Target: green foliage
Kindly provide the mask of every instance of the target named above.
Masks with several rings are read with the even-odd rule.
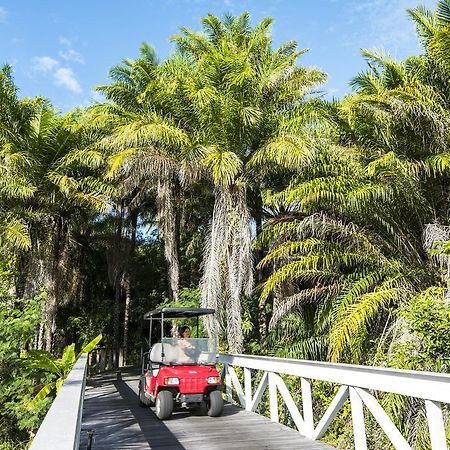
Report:
[[[191,307],[195,308],[199,307],[200,299],[200,294],[199,289],[195,288],[184,288],[180,290],[178,299],[174,300],[171,300],[167,298],[162,302],[157,305],[157,308],[168,307]]]
[[[12,447],[25,442],[30,438],[30,434],[38,428],[40,422],[47,410],[49,402],[44,402],[35,411],[29,411],[26,405],[30,401],[34,383],[31,371],[23,365],[21,355],[28,344],[34,339],[40,321],[41,307],[46,295],[42,294],[32,300],[23,300],[3,295],[0,299],[0,445]]]
[[[61,358],[57,359],[54,355],[47,351],[43,350],[29,350],[24,357],[24,364],[30,369],[37,371],[41,371],[52,375],[53,381],[42,386],[28,406],[30,409],[34,409],[54,390],[59,391],[76,362],[82,354],[89,353],[103,339],[101,334],[83,346],[78,354],[75,353],[75,344],[70,344],[64,348]]]
[[[422,370],[447,371],[449,366],[450,358],[450,344],[448,338],[450,327],[450,306],[446,297],[446,292],[444,288],[431,287],[413,297],[406,305],[399,309],[398,316],[404,319],[411,337],[405,342],[398,345],[395,349],[392,363],[401,368],[412,368]]]
[[[399,340],[393,332],[387,336],[387,342],[379,346],[377,354],[372,363],[379,365],[385,365],[401,369],[440,372],[448,372],[450,349],[448,341],[448,334],[450,327],[450,308],[447,302],[444,287],[431,287],[416,294],[406,303],[399,307],[395,314],[399,318],[397,324],[395,333],[402,335]],[[399,429],[408,439],[413,448],[424,449],[430,448],[424,403],[416,399],[393,394],[379,394],[379,401]],[[374,440],[377,432],[375,428],[372,433]]]

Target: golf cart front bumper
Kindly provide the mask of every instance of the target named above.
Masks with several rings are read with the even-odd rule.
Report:
[[[204,399],[204,394],[199,393],[201,394],[180,394],[177,399],[178,399],[180,403],[187,403],[185,404],[192,403],[198,403],[203,401]]]

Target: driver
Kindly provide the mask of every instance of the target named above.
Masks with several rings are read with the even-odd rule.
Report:
[[[181,339],[179,339],[178,343],[178,347],[180,351],[180,356],[179,358],[180,362],[194,362],[192,358],[192,352],[194,348],[188,340],[191,334],[190,328],[187,326],[182,326],[179,333]]]

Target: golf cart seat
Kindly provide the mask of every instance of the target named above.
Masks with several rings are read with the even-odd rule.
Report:
[[[179,350],[178,348],[167,343],[161,344],[163,343],[157,343],[152,346],[150,353],[150,360],[154,365],[154,363],[158,364],[164,363],[177,362],[179,358]],[[164,357],[162,357],[162,353],[164,350]]]

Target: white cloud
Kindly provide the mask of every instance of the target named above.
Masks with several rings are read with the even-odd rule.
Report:
[[[364,34],[358,33],[346,35],[348,45],[354,47],[354,42],[358,42],[361,47],[382,47],[393,51],[394,57],[399,51],[401,57],[411,53],[417,51],[417,38],[414,25],[408,17],[406,9],[416,7],[418,3],[424,4],[429,7],[434,7],[436,0],[423,0],[419,2],[415,0],[354,0],[349,4],[345,4],[345,10],[347,17],[347,26],[350,25],[353,29],[356,23],[364,30]]]
[[[82,91],[82,89],[72,70],[68,68],[63,67],[56,70],[54,74],[53,74],[56,84],[65,88],[75,93],[80,94]]]
[[[59,43],[64,46],[69,47],[73,44],[72,43],[70,40],[63,36],[60,36],[59,39]]]
[[[40,57],[36,57],[32,59],[33,63],[32,69],[42,72],[47,72],[51,71],[56,68],[57,65],[58,67],[58,61],[48,56],[44,56]]]
[[[6,23],[7,13],[7,11],[2,7],[0,7],[0,23]]]
[[[82,55],[78,52],[73,49],[69,49],[67,50],[63,50],[59,51],[59,56],[63,59],[67,61],[72,62],[83,64],[84,63],[84,59]]]

